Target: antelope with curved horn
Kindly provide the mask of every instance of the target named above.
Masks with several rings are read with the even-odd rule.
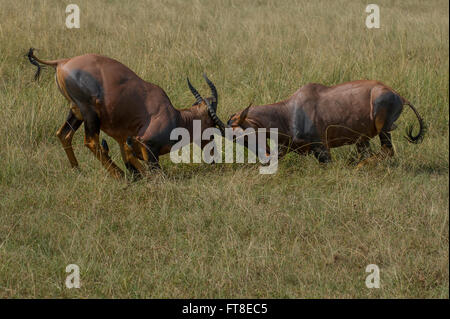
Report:
[[[240,131],[250,128],[278,128],[279,156],[283,155],[290,151],[294,151],[301,154],[313,153],[320,163],[331,161],[330,148],[351,144],[355,144],[359,155],[367,154],[370,146],[369,140],[375,136],[379,136],[382,148],[380,153],[372,156],[360,162],[359,166],[383,157],[394,155],[391,136],[391,131],[396,128],[394,123],[400,115],[405,104],[411,108],[417,117],[420,127],[418,134],[413,136],[411,126],[407,132],[407,138],[409,142],[417,144],[422,141],[425,131],[424,122],[413,105],[390,88],[378,81],[360,80],[328,87],[320,84],[311,83],[302,87],[286,100],[272,104],[257,106],[250,106],[238,113],[232,115],[227,124],[235,130]]]
[[[221,124],[216,114],[218,100],[217,91],[213,83],[204,75],[206,81],[212,92],[212,97],[203,99],[188,80],[188,85],[197,100],[191,107],[184,109],[175,109],[163,89],[143,80],[123,64],[113,59],[95,54],[88,54],[71,58],[49,61],[45,61],[35,57],[32,47],[27,55],[30,62],[37,67],[35,79],[39,77],[42,64],[56,67],[56,82],[59,89],[70,104],[70,110],[66,121],[56,133],[62,144],[72,167],[79,167],[72,146],[72,138],[77,129],[84,123],[85,137],[84,143],[113,177],[122,178],[125,174],[112,160],[108,154],[108,147],[105,140],[99,142],[100,129],[118,142],[125,165],[130,172],[141,176],[147,173],[149,168],[159,167],[158,161],[160,156],[169,152],[175,141],[170,141],[170,132],[177,127],[184,127],[192,133],[193,120],[201,120],[201,130]],[[148,165],[144,167],[139,160],[145,161]]]

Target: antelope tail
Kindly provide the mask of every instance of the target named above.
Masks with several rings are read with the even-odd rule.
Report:
[[[59,63],[66,60],[66,59],[55,60],[47,61],[42,60],[36,57],[33,53],[35,49],[31,47],[26,55],[26,56],[30,62],[32,64],[36,66],[37,70],[34,77],[34,81],[38,79],[41,73],[41,69],[44,68],[42,64],[47,65],[54,67],[57,67]]]
[[[408,105],[413,111],[415,114],[418,120],[419,124],[419,131],[417,135],[413,136],[413,127],[412,123],[407,129],[406,134],[406,138],[410,143],[417,144],[421,143],[424,137],[426,131],[426,127],[425,123],[415,108],[410,102],[406,101],[405,102],[404,104]]]

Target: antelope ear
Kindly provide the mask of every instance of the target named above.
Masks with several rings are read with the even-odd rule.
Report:
[[[238,122],[238,125],[240,125],[244,123],[247,117],[249,110],[252,105],[251,103],[248,107],[241,112]]]

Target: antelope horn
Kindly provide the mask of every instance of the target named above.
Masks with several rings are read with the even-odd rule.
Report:
[[[204,72],[203,76],[211,91],[213,97],[214,97],[215,101],[213,101],[212,106],[206,98],[205,101],[206,105],[207,103],[208,110],[211,117],[216,125],[221,131],[224,136],[225,128],[230,126],[224,124],[218,117],[216,113],[218,101],[218,97],[217,90],[215,86],[212,82],[207,76]]]
[[[191,92],[194,96],[196,99],[196,101],[199,105],[203,100],[203,99],[198,92],[192,85],[188,77],[187,76],[187,80],[188,86]]]
[[[223,136],[225,135],[225,128],[230,126],[224,124],[218,117],[213,107],[209,102],[208,99],[204,99],[205,104],[206,103],[209,113],[210,117],[211,117],[215,124],[220,130]]]
[[[207,76],[205,72],[203,75],[203,76],[211,91],[213,98],[214,96],[215,101],[213,101],[212,105],[216,110],[217,108],[218,100],[218,96],[217,91],[215,86],[212,82]]]

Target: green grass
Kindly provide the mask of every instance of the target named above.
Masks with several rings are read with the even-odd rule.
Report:
[[[0,297],[113,298],[199,298],[203,297],[270,298],[449,298],[449,186],[449,94],[448,1],[378,1],[381,11],[381,29],[366,29],[365,1],[76,1],[81,10],[81,29],[65,29],[65,1],[3,1],[0,19]],[[224,120],[250,103],[262,104],[284,99],[309,81],[330,85],[357,79],[378,79],[396,90],[416,106],[430,127],[422,145],[411,145],[403,137],[405,128],[416,119],[407,108],[398,121],[399,127],[393,134],[397,157],[358,171],[345,164],[352,150],[351,146],[333,150],[334,163],[322,168],[313,157],[286,156],[280,163],[277,175],[266,176],[258,174],[258,164],[174,165],[167,156],[162,158],[163,171],[148,180],[129,185],[112,179],[83,144],[83,129],[75,135],[74,148],[82,171],[72,171],[55,133],[66,117],[67,104],[55,85],[53,69],[45,69],[40,82],[32,82],[34,68],[23,56],[30,47],[38,48],[37,56],[48,60],[93,52],[121,60],[144,79],[163,87],[176,107],[188,107],[194,100],[184,80],[188,75],[202,94],[209,92],[200,74],[206,71],[219,90],[219,114]],[[65,288],[65,267],[73,262],[81,267],[81,289]],[[381,289],[365,288],[366,265],[375,263],[380,267]],[[113,159],[123,167],[117,145],[107,136]],[[377,151],[379,143],[375,138],[371,146]]]

